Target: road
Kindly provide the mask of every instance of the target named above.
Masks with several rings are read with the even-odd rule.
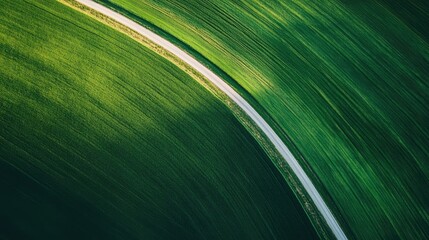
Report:
[[[348,239],[334,216],[309,178],[290,151],[280,138],[269,125],[247,101],[218,76],[195,59],[190,55],[160,36],[146,28],[120,14],[111,10],[108,8],[91,0],[76,0],[80,3],[109,17],[133,30],[170,52],[193,68],[204,76],[228,96],[254,121],[261,131],[265,133],[268,138],[279,152],[295,174],[310,197],[314,204],[325,220],[337,239]]]

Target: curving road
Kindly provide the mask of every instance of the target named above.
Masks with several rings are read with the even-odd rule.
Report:
[[[233,100],[257,125],[266,135],[296,175],[304,188],[325,220],[337,239],[348,239],[339,224],[315,187],[309,178],[290,151],[275,132],[249,103],[219,77],[191,56],[162,37],[120,14],[111,10],[108,8],[91,0],[78,0],[76,1],[111,18],[142,35],[173,54],[206,77],[210,81]]]

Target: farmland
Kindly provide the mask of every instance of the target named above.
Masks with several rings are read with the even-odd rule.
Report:
[[[350,238],[365,239],[407,238],[416,239],[429,237],[429,149],[429,130],[427,126],[429,119],[429,36],[425,26],[429,18],[427,2],[421,1],[391,3],[387,1],[261,1],[253,0],[231,1],[113,0],[103,2],[107,5],[140,22],[157,28],[183,44],[190,52],[194,51],[217,67],[243,88],[243,95],[255,100],[266,113],[285,141],[294,146],[301,160],[340,221]]]
[[[258,144],[232,114],[227,107],[182,70],[132,39],[56,1],[17,1],[7,0],[1,3],[0,20],[0,238],[11,239],[207,239],[318,238],[307,216],[284,179]]]

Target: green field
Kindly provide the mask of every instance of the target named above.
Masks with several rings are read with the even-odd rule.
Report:
[[[30,0],[20,1],[7,0],[1,3],[0,16],[0,239],[256,239],[317,238],[316,233],[304,211],[284,179],[257,143],[223,103],[177,67],[130,38],[58,2]]]
[[[201,58],[206,58],[241,85],[258,103],[272,117],[271,124],[278,126],[278,131],[285,140],[289,139],[298,150],[302,162],[335,213],[350,238],[367,239],[405,238],[412,239],[429,238],[429,33],[427,26],[429,19],[429,7],[427,1],[370,1],[330,0],[324,1],[294,0],[282,1],[268,0],[264,1],[252,0],[231,1],[211,0],[103,0],[105,4],[161,32],[171,34],[170,40],[183,42],[182,47]]]

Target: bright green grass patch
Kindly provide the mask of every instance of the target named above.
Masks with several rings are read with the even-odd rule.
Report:
[[[0,238],[13,239],[251,239],[317,238],[316,234],[306,215],[283,178],[256,142],[225,106],[195,81],[175,66],[131,39],[55,1],[11,1],[2,1],[0,14]]]
[[[302,161],[350,237],[364,239],[406,238],[410,239],[429,238],[429,56],[427,24],[429,8],[425,1],[400,1],[396,3],[368,1],[269,1],[247,0],[238,1],[170,0],[112,0],[103,2],[136,19],[141,18],[176,37],[211,61],[235,80],[268,112],[299,150],[303,157]]]

